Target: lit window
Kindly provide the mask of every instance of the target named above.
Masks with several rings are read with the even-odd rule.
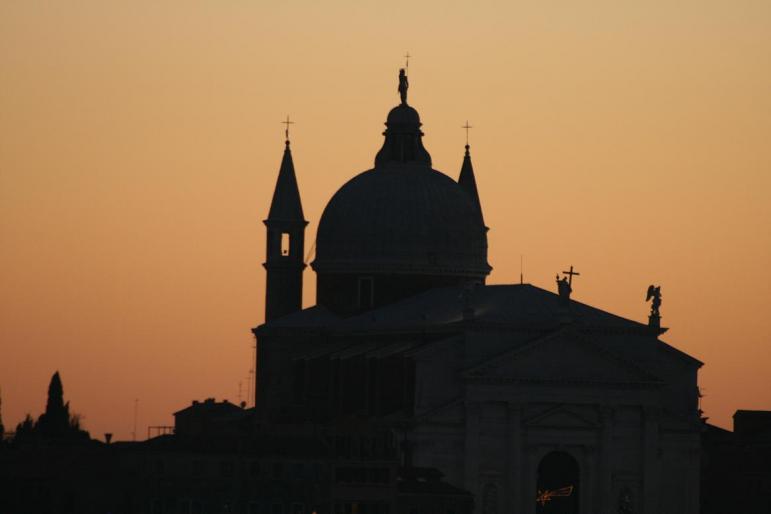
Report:
[[[289,255],[290,247],[290,234],[288,233],[282,233],[281,236],[281,255],[283,256],[287,256]]]

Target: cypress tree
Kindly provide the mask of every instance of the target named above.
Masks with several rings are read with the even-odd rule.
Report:
[[[0,443],[2,443],[4,436],[5,431],[2,419],[2,396],[0,392]]]
[[[49,386],[47,403],[45,412],[41,415],[38,421],[37,427],[42,435],[52,437],[62,436],[67,434],[70,428],[69,423],[69,405],[64,403],[63,396],[63,387],[58,370],[52,377]]]

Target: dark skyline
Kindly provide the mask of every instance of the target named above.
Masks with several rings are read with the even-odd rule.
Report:
[[[170,412],[194,398],[214,396],[236,402],[247,397],[251,353],[249,328],[263,320],[263,226],[283,148],[283,120],[291,114],[293,154],[307,219],[306,249],[310,251],[322,209],[338,186],[371,163],[379,147],[384,113],[398,99],[393,75],[411,52],[409,102],[420,109],[434,167],[456,175],[464,153],[466,119],[489,236],[491,283],[518,283],[523,254],[525,282],[554,291],[553,275],[573,263],[583,274],[574,284],[574,298],[645,323],[648,316],[645,291],[652,282],[663,287],[662,324],[679,347],[707,363],[702,371],[703,407],[712,420],[726,427],[735,408],[768,408],[767,350],[771,325],[763,310],[770,298],[769,179],[767,65],[771,16],[767,2],[745,2],[741,7],[680,2],[632,7],[595,2],[580,9],[536,4],[467,6],[426,4],[364,7],[352,4],[269,6],[109,6],[95,2],[59,9],[28,3],[2,6],[0,157],[0,282],[0,344],[6,357],[0,364],[4,425],[14,427],[26,414],[44,411],[45,385],[56,368],[66,377],[68,392],[89,431],[131,438],[135,400],[139,399],[139,435],[147,425],[170,424]],[[314,303],[315,277],[306,269],[304,306]]]

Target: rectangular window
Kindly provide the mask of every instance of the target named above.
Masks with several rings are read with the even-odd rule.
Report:
[[[305,360],[299,359],[294,363],[293,376],[293,398],[295,403],[300,404],[304,403],[306,391],[306,385],[305,381],[306,375],[306,364]]]
[[[192,463],[191,467],[191,471],[193,476],[200,476],[204,474],[204,466],[202,461],[198,460],[193,460]]]
[[[232,477],[234,474],[234,463],[231,461],[224,461],[220,463],[220,474],[224,477]]]
[[[273,465],[273,469],[272,478],[275,479],[281,479],[283,476],[283,463],[281,462],[274,462]]]
[[[288,233],[282,233],[281,236],[281,255],[284,256],[288,256],[290,251],[290,234]]]
[[[358,283],[359,289],[359,307],[365,309],[372,308],[374,303],[374,292],[373,277],[359,277]]]

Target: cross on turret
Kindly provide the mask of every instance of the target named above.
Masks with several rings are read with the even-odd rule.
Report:
[[[468,148],[469,144],[469,129],[473,128],[474,127],[470,126],[468,120],[466,120],[465,125],[464,125],[460,128],[464,128],[466,133],[466,145]]]
[[[286,120],[280,123],[285,124],[285,137],[287,144],[289,141],[289,125],[296,123],[292,121],[291,122],[288,114]]]

